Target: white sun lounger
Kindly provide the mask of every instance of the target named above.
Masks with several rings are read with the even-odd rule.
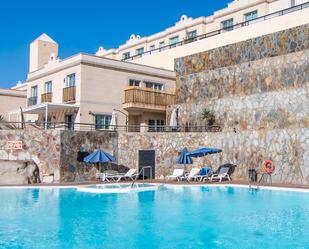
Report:
[[[137,176],[136,171],[136,169],[129,169],[125,174],[113,175],[108,175],[105,177],[107,181],[110,180],[118,182],[121,180],[125,180],[128,179],[133,181],[135,176]]]
[[[210,180],[213,181],[218,180],[220,182],[224,179],[229,179],[227,180],[231,181],[230,177],[228,173],[229,169],[228,167],[222,167],[218,173],[216,174],[214,174],[212,175]]]
[[[181,177],[181,180],[191,181],[189,180],[193,179],[195,180],[197,175],[200,173],[200,169],[198,168],[192,168],[190,172],[184,176]]]
[[[184,170],[182,169],[174,169],[173,173],[171,174],[173,175],[166,176],[166,180],[175,180],[180,181],[181,178],[184,174]]]

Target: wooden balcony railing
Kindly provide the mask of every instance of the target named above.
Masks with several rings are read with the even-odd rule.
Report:
[[[71,87],[67,87],[63,89],[63,101],[64,103],[69,102],[74,102],[76,99],[76,87],[74,86],[69,86]]]
[[[165,106],[173,105],[175,102],[175,95],[171,93],[169,93],[162,91],[147,88],[135,87],[131,87],[126,89],[125,90],[125,103],[123,104],[141,104],[167,107]]]
[[[48,103],[52,102],[52,93],[43,93],[45,94],[41,94],[41,103]]]
[[[37,105],[38,99],[38,98],[39,97],[36,96],[28,98],[28,102],[27,105],[30,106]]]

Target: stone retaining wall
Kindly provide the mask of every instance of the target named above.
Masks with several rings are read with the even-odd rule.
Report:
[[[267,35],[207,51],[182,58],[176,60],[176,69],[177,73],[176,84],[176,95],[178,100],[179,118],[179,125],[183,127],[188,126],[204,126],[205,122],[202,118],[202,110],[206,108],[214,112],[217,120],[217,124],[221,126],[223,130],[230,130],[234,128],[238,130],[256,130],[261,129],[309,127],[309,40],[309,24]]]
[[[211,133],[151,133],[137,134],[135,133],[119,134],[118,150],[119,162],[134,168],[138,168],[138,150],[154,149],[156,153],[156,177],[158,178],[171,173],[174,168],[181,168],[184,166],[175,164],[179,152],[184,146],[191,150],[203,147],[214,147],[223,149],[223,153],[215,155],[210,155],[204,158],[194,159],[194,164],[186,166],[188,170],[193,166],[211,165],[215,169],[220,165],[227,163],[232,163],[238,165],[232,179],[238,179],[245,180],[248,167],[261,167],[262,163],[267,159],[273,160],[276,166],[276,170],[272,181],[279,183],[309,184],[309,128],[302,129],[289,129],[283,130],[279,129],[256,131],[246,131],[238,133],[231,132]]]
[[[0,175],[6,175],[6,180],[1,183],[8,183],[7,178],[11,178],[12,183],[16,184],[21,183],[19,184],[25,183],[27,177],[31,177],[31,173],[30,171],[27,176],[24,171],[17,170],[23,167],[26,162],[29,163],[29,168],[36,164],[39,169],[41,181],[44,174],[54,174],[54,181],[59,183],[60,177],[60,135],[60,131],[52,130],[46,130],[26,129],[24,130],[0,130]],[[8,141],[22,141],[22,149],[18,149],[16,150],[8,148]],[[11,169],[16,168],[16,173],[14,177],[14,175]],[[8,170],[8,166],[10,166],[10,170]]]
[[[60,158],[61,172],[61,182],[83,182],[93,180],[95,179],[95,173],[98,172],[95,166],[76,161],[77,159],[77,155],[79,151],[92,152],[97,149],[101,149],[113,155],[117,158],[117,149],[118,137],[117,133],[113,132],[91,131],[93,132],[77,131],[61,131],[61,154]]]

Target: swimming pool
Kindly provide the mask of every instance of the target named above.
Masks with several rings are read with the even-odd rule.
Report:
[[[246,188],[230,187],[212,187],[202,186],[187,187],[177,186],[171,187],[167,186],[156,191],[138,192],[126,194],[97,194],[80,192],[72,188],[0,188],[0,248],[127,248],[246,248],[309,248],[309,193],[268,190],[250,191]]]

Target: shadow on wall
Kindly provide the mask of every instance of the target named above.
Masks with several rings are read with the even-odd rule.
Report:
[[[41,183],[39,167],[32,161],[15,161],[1,160],[0,163],[0,184],[28,184]]]
[[[105,172],[112,173],[126,173],[130,168],[126,166],[122,165],[119,165],[115,163],[108,163],[92,164],[82,163],[80,162],[75,165],[71,164],[62,168],[62,181],[67,182],[83,182],[92,181],[96,180],[96,173],[101,173]]]

